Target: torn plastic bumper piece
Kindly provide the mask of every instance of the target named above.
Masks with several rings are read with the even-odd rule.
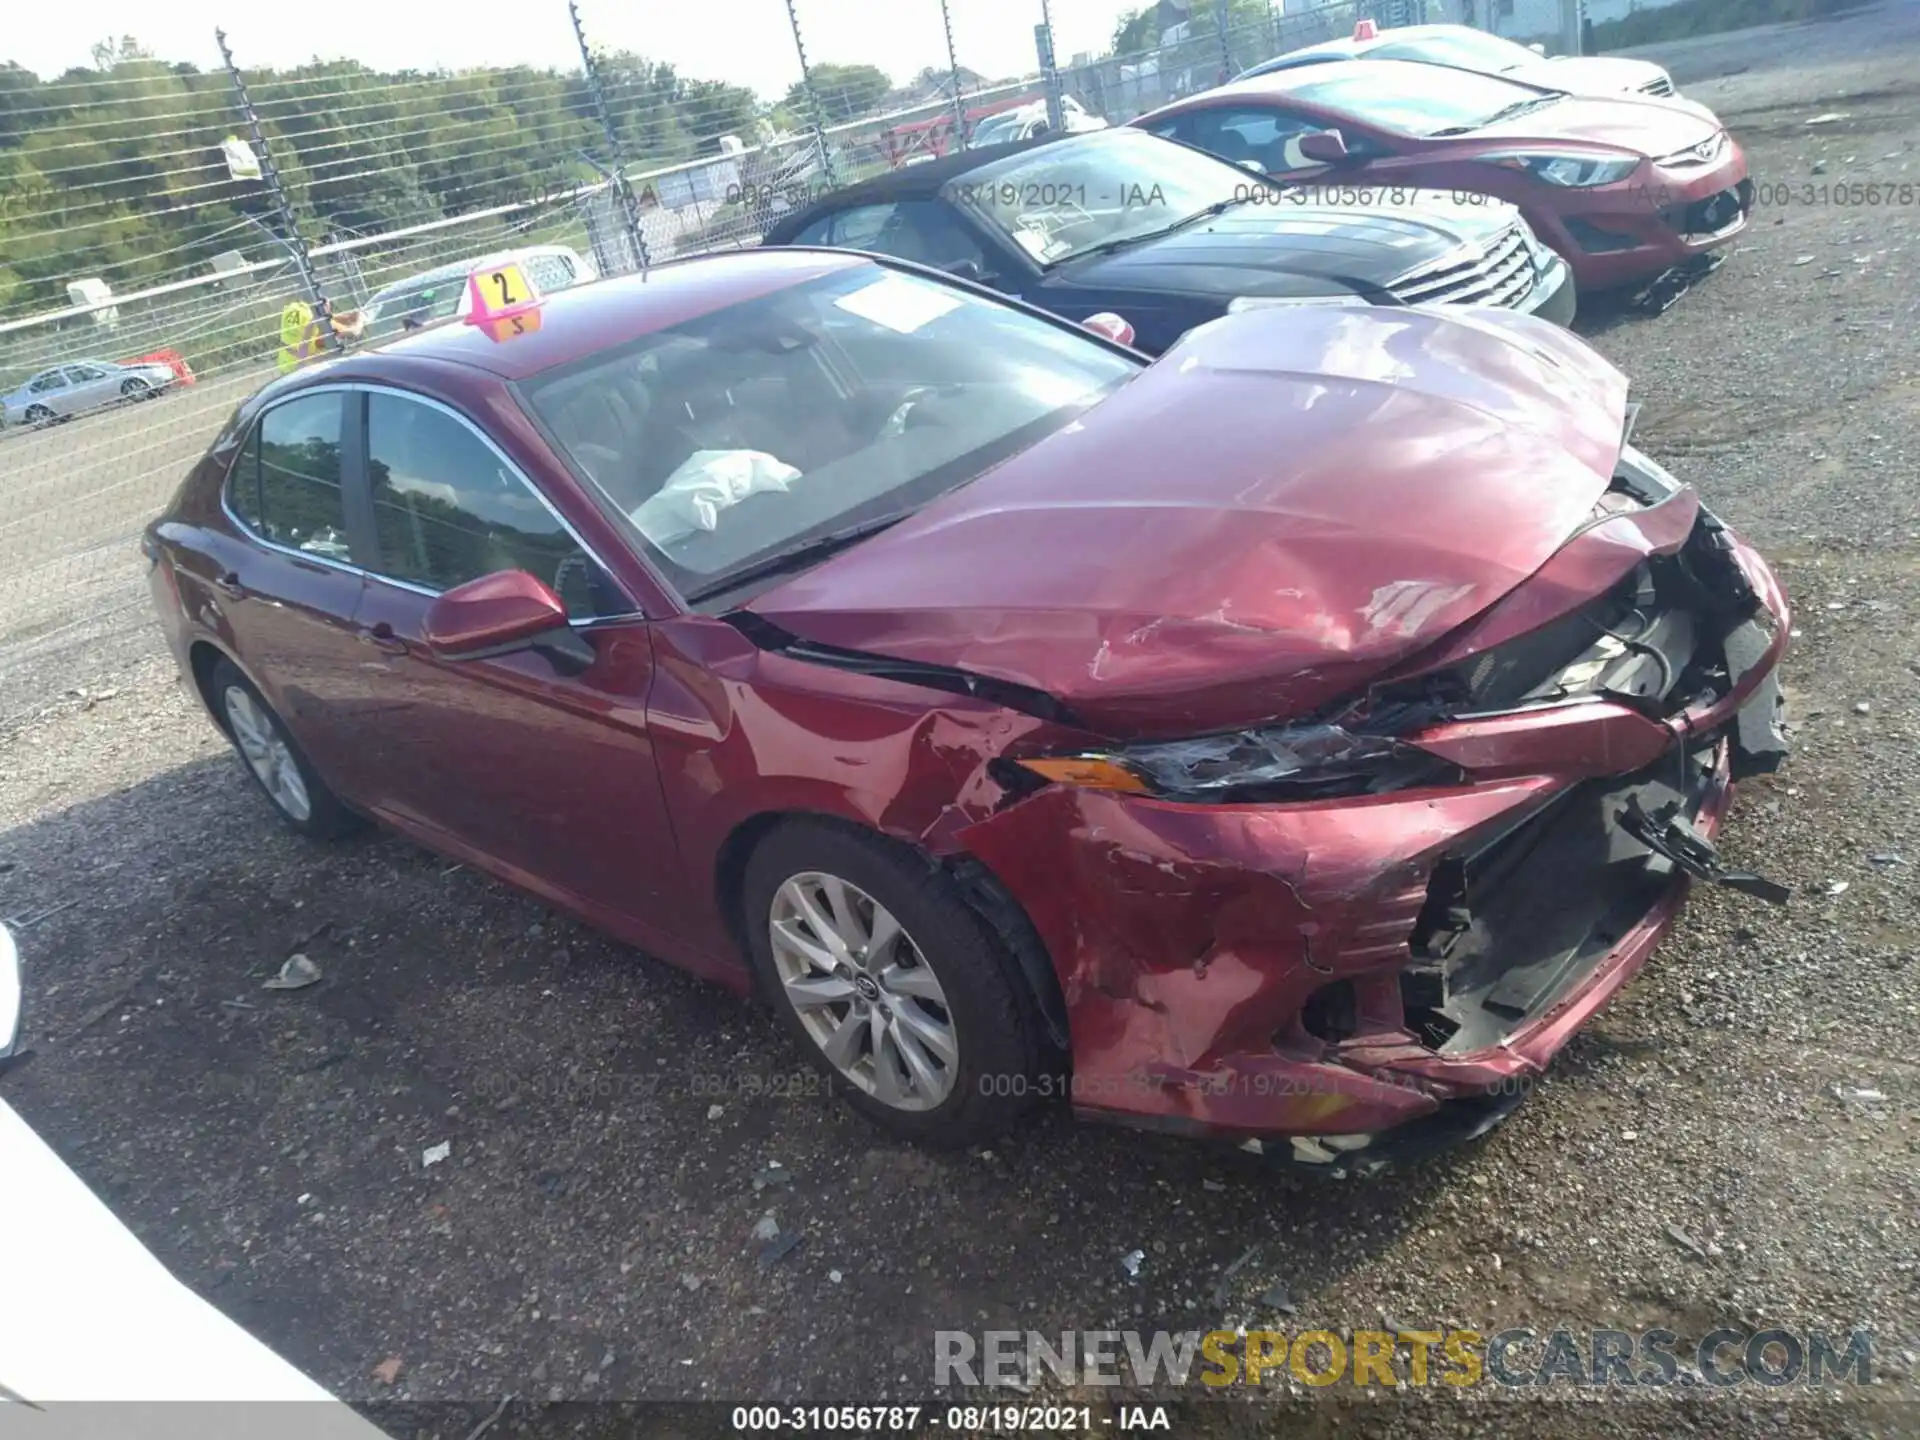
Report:
[[[1776,904],[1784,904],[1791,897],[1792,889],[1752,872],[1726,869],[1713,843],[1697,832],[1680,817],[1678,802],[1672,802],[1652,812],[1643,807],[1639,794],[1632,794],[1615,816],[1621,828],[1658,856],[1662,856],[1690,876]]]
[[[1487,1135],[1507,1119],[1526,1098],[1527,1089],[1515,1085],[1491,1093],[1459,1097],[1442,1104],[1428,1114],[1385,1132],[1331,1136],[1299,1136],[1247,1140],[1238,1148],[1293,1173],[1324,1179],[1364,1178],[1404,1168],[1471,1143]]]
[[[1634,307],[1649,315],[1659,315],[1671,308],[1696,284],[1724,263],[1726,253],[1717,251],[1698,255],[1661,273],[1635,294],[1633,300]]]

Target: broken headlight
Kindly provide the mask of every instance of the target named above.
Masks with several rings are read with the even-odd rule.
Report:
[[[1335,724],[1312,723],[1127,746],[1080,754],[1023,758],[1012,763],[1025,775],[1060,784],[1194,802],[1247,802],[1360,795],[1451,781],[1458,772],[1432,756],[1386,736],[1355,733]]]

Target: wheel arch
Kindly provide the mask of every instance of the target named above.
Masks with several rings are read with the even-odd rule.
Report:
[[[910,838],[879,829],[860,818],[823,809],[789,808],[761,810],[738,821],[717,848],[712,882],[716,906],[735,944],[745,953],[747,942],[744,896],[745,875],[750,858],[766,837],[789,823],[804,822],[834,827],[909,854],[930,872],[942,875],[955,885],[965,903],[1012,956],[1042,1015],[1049,1040],[1062,1059],[1070,1052],[1066,999],[1051,957],[1023,907],[984,863],[964,851],[938,856]]]
[[[230,728],[222,707],[218,704],[212,690],[213,673],[219,662],[224,661],[234,665],[245,675],[246,670],[235,657],[211,640],[202,635],[193,638],[188,651],[188,667],[197,693],[210,718],[222,732],[230,735]]]

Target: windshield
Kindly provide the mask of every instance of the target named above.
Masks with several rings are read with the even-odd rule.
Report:
[[[1516,107],[1558,98],[1554,93],[1476,73],[1409,63],[1383,62],[1373,65],[1361,62],[1351,67],[1332,67],[1325,72],[1313,71],[1311,80],[1293,88],[1290,94],[1302,103],[1352,115],[1358,120],[1407,135],[1424,137],[1444,133],[1464,133],[1491,122],[1497,116]]]
[[[1024,119],[1018,112],[1010,115],[992,117],[980,123],[973,135],[972,143],[976,146],[1006,142],[1014,138]]]
[[[379,293],[368,308],[371,332],[377,334],[400,330],[409,320],[420,325],[450,318],[456,314],[466,285],[466,276],[457,272],[429,280],[419,280]]]
[[[1462,33],[1435,34],[1391,43],[1368,51],[1369,58],[1422,61],[1492,72],[1506,71],[1538,60],[1538,56],[1521,45],[1494,35],[1470,31]]]
[[[868,265],[793,286],[690,321],[549,373],[523,387],[524,399],[576,472],[603,494],[680,593],[695,601],[729,592],[733,572],[762,571],[768,558],[845,529],[909,513],[1067,423],[1137,371],[1138,363],[1067,327],[930,280]]]
[[[1255,183],[1244,170],[1181,145],[1124,127],[1050,144],[970,171],[943,187],[946,197],[980,216],[1042,265],[1054,265],[1099,246],[1160,233],[1206,210],[1243,200]]]

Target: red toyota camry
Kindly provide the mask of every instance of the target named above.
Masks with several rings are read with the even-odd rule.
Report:
[[[1775,664],[1788,636],[1786,603],[1768,568],[1662,468],[1623,443],[1626,381],[1565,331],[1501,312],[1320,308],[1248,312],[1198,328],[1157,361],[976,286],[848,251],[766,250],[691,260],[552,296],[522,325],[452,323],[277,381],[241,407],[146,537],[154,593],[183,676],[288,823],[319,838],[368,816],[740,992],[756,988],[858,1108],[899,1134],[945,1143],[992,1135],[1038,1097],[1347,1170],[1484,1128],[1643,961],[1673,916],[1689,875],[1764,890],[1721,866],[1710,841],[1735,776],[1780,760]]]
[[[1338,187],[1340,195],[1413,186],[1498,197],[1516,205],[1539,237],[1567,261],[1583,294],[1647,281],[1731,241],[1746,226],[1755,194],[1742,151],[1710,110],[1685,99],[1576,96],[1498,77],[1409,61],[1357,60],[1281,71],[1212,89],[1138,118],[1130,123],[1303,185]]]

